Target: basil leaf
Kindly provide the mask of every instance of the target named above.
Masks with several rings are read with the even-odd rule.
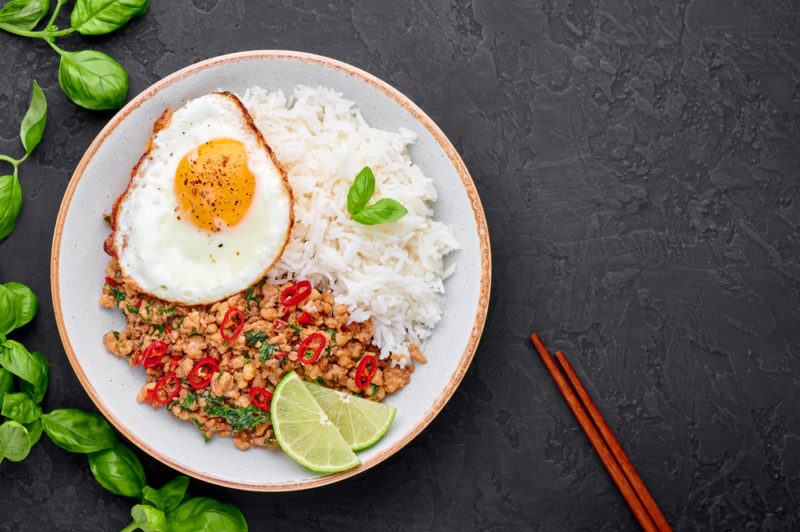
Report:
[[[40,418],[24,426],[28,432],[31,446],[32,448],[39,440],[43,431],[42,425],[41,418]]]
[[[377,202],[352,215],[353,220],[365,225],[375,225],[397,221],[407,214],[407,210],[402,204],[395,200],[388,198],[383,198]]]
[[[29,354],[33,357],[33,363],[39,366],[39,370],[36,374],[37,376],[35,382],[30,382],[24,381],[20,383],[20,389],[38,403],[42,401],[45,395],[48,386],[50,370],[48,360],[39,352],[33,352]]]
[[[5,421],[0,427],[0,462],[4,457],[13,462],[17,462],[23,460],[29,453],[31,446],[30,438],[27,431],[24,426],[15,421]]]
[[[189,482],[189,478],[185,476],[178,476],[166,484],[161,489],[156,489],[146,486],[142,489],[143,500],[150,502],[162,511],[169,511],[177,507],[185,497]]]
[[[0,28],[4,25],[17,29],[32,30],[47,13],[49,9],[49,0],[11,0],[0,8]]]
[[[17,177],[13,175],[4,175],[0,177],[0,239],[5,238],[13,229],[22,204],[22,191],[20,183]]]
[[[14,329],[18,328],[30,322],[37,312],[38,308],[38,300],[34,293],[25,285],[15,282],[10,282],[2,285],[13,294],[14,298],[16,317]]]
[[[6,335],[10,332],[15,329],[17,320],[16,313],[16,298],[13,292],[4,286],[0,284],[0,334]]]
[[[170,532],[180,532],[184,531],[203,532],[246,532],[248,528],[246,520],[240,511],[234,506],[221,503],[213,499],[205,497],[198,497],[189,499],[167,514],[168,528]]]
[[[362,169],[356,176],[348,192],[347,203],[349,213],[353,215],[361,211],[365,206],[374,193],[375,185],[375,178],[371,168],[367,166]]]
[[[55,444],[70,452],[89,453],[113,447],[116,441],[115,435],[109,424],[101,417],[94,414],[75,409],[57,409],[43,416],[42,420],[44,431]]]
[[[127,532],[135,530],[141,530],[144,532],[166,532],[168,528],[166,517],[162,511],[148,505],[139,504],[134,506],[131,511],[131,515],[133,522],[122,531]]]
[[[0,406],[3,403],[5,394],[9,393],[13,386],[13,374],[4,368],[0,368]]]
[[[25,393],[7,393],[4,397],[2,407],[2,415],[13,420],[23,424],[30,423],[40,418],[42,414],[41,408]]]
[[[111,448],[89,454],[88,459],[90,468],[96,480],[106,489],[117,495],[132,497],[139,497],[142,493],[142,489],[145,485],[145,473],[139,460],[133,452],[121,443],[117,442]]]
[[[35,80],[33,86],[31,100],[20,127],[20,136],[23,146],[29,155],[39,143],[43,135],[46,122],[47,112],[47,105],[45,97],[41,89]]]
[[[22,387],[26,393],[30,390],[29,394],[37,403],[44,394],[42,387],[46,389],[46,383],[49,372],[46,359],[39,353],[31,353],[21,344],[13,340],[6,340],[0,347],[0,365],[33,387]]]
[[[71,26],[83,35],[98,35],[110,33],[120,28],[133,18],[143,15],[148,10],[148,0],[77,0],[70,16]]]
[[[103,53],[91,50],[86,50],[77,52],[62,52],[59,69],[59,84],[69,99],[80,106],[92,110],[118,109],[124,103],[128,90],[128,76],[125,70],[111,57]]]

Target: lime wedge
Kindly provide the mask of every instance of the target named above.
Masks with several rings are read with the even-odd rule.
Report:
[[[364,399],[354,395],[306,382],[307,387],[322,409],[338,428],[341,435],[354,451],[365,449],[371,446],[381,439],[392,425],[396,413],[396,409],[371,400]]]
[[[271,403],[271,417],[276,438],[283,451],[300,464],[316,472],[331,473],[347,470],[359,465],[360,461],[343,438],[338,429],[331,421],[295,372],[289,372],[279,383],[274,392]]]

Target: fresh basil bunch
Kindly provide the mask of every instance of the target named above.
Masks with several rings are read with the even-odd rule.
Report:
[[[3,419],[0,429],[0,464],[5,459],[15,462],[25,459],[44,431],[53,443],[70,452],[86,454],[91,472],[99,484],[114,494],[141,499],[131,510],[132,522],[124,531],[142,530],[146,532],[182,532],[187,531],[246,532],[248,527],[242,513],[234,507],[206,497],[187,497],[188,477],[180,476],[158,489],[146,485],[146,476],[141,463],[135,454],[118,440],[112,428],[105,419],[95,414],[76,409],[57,409],[45,414],[39,404],[45,396],[49,374],[48,360],[38,352],[31,353],[19,342],[6,338],[9,333],[26,324],[35,316],[38,306],[37,298],[29,288],[19,283],[0,284],[0,413]]]
[[[20,128],[20,137],[25,153],[21,158],[17,159],[7,155],[0,155],[0,160],[11,164],[13,168],[13,173],[0,176],[0,239],[5,238],[13,229],[22,204],[22,190],[18,175],[19,165],[26,160],[41,141],[46,123],[47,107],[46,99],[39,85],[34,81],[30,103],[21,123]],[[4,318],[0,316],[0,322]]]
[[[83,35],[100,35],[112,32],[120,28],[133,18],[143,15],[148,9],[148,0],[77,0],[70,14],[70,26],[62,29],[55,25],[55,21],[62,7],[69,0],[57,0],[54,10],[42,30],[34,30],[49,12],[49,0],[11,0],[0,8],[0,29],[16,35],[44,40],[60,57],[58,80],[62,89],[69,99],[81,107],[93,110],[115,109],[121,107],[126,98],[128,89],[128,75],[121,65],[104,53],[92,50],[74,52],[62,50],[55,42],[57,38],[77,32]]]
[[[34,317],[38,307],[37,296],[27,287],[19,283],[7,283],[0,286],[0,412],[2,419],[0,426],[0,463],[5,459],[16,462],[24,459],[29,454],[31,447],[37,443],[42,432],[42,410],[39,404],[45,396],[49,375],[49,365],[46,358],[38,352],[31,353],[19,342],[6,338],[9,333],[26,324]]]
[[[348,192],[347,203],[348,211],[351,215],[352,219],[364,225],[375,225],[397,221],[407,214],[407,209],[399,202],[390,198],[383,198],[371,205],[366,205],[375,192],[375,179],[373,171],[367,165],[356,176]]]

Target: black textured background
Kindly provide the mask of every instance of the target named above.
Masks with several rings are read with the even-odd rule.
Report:
[[[494,248],[493,298],[485,335],[465,382],[431,427],[401,452],[362,476],[336,485],[294,494],[249,494],[192,481],[190,491],[237,504],[255,529],[615,529],[635,527],[633,519],[527,342],[526,335],[535,327],[553,346],[566,350],[670,521],[679,529],[797,529],[800,525],[800,191],[800,10],[793,1],[494,1],[490,0],[357,2],[206,0],[153,0],[149,14],[107,38],[64,38],[63,48],[93,47],[113,54],[131,73],[131,96],[178,68],[214,55],[248,49],[293,49],[329,55],[368,70],[405,92],[435,119],[456,145],[472,172],[485,206]],[[43,43],[2,34],[0,38],[0,152],[19,154],[16,131],[35,77],[44,88],[51,108],[44,142],[22,169],[25,205],[16,231],[0,245],[0,280],[20,280],[37,289],[43,307],[34,323],[14,336],[48,356],[53,370],[45,406],[94,408],[69,367],[57,335],[49,295],[50,240],[58,207],[74,165],[111,114],[85,112],[67,102],[56,85],[57,56]],[[126,525],[132,501],[107,493],[93,481],[84,457],[62,452],[44,439],[23,463],[0,465],[0,530],[113,530]],[[141,453],[151,483],[161,485],[173,472]]]

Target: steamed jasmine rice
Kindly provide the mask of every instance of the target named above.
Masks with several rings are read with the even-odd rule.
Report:
[[[298,86],[289,98],[281,91],[271,92],[258,88],[249,89],[242,98],[257,125],[286,171],[293,191],[295,222],[291,238],[279,262],[269,274],[269,282],[282,283],[292,279],[310,279],[315,285],[331,290],[337,302],[348,306],[351,322],[372,320],[375,343],[384,359],[393,353],[407,355],[409,345],[424,341],[442,317],[444,281],[454,268],[444,269],[444,256],[459,247],[449,227],[432,219],[437,193],[432,179],[413,163],[408,150],[417,136],[404,128],[393,132],[370,127],[354,104],[330,89]],[[371,166],[377,184],[371,203],[383,197],[395,198],[408,209],[408,214],[396,223],[372,226],[362,225],[352,220],[347,210],[347,194],[355,175],[365,166]]]

